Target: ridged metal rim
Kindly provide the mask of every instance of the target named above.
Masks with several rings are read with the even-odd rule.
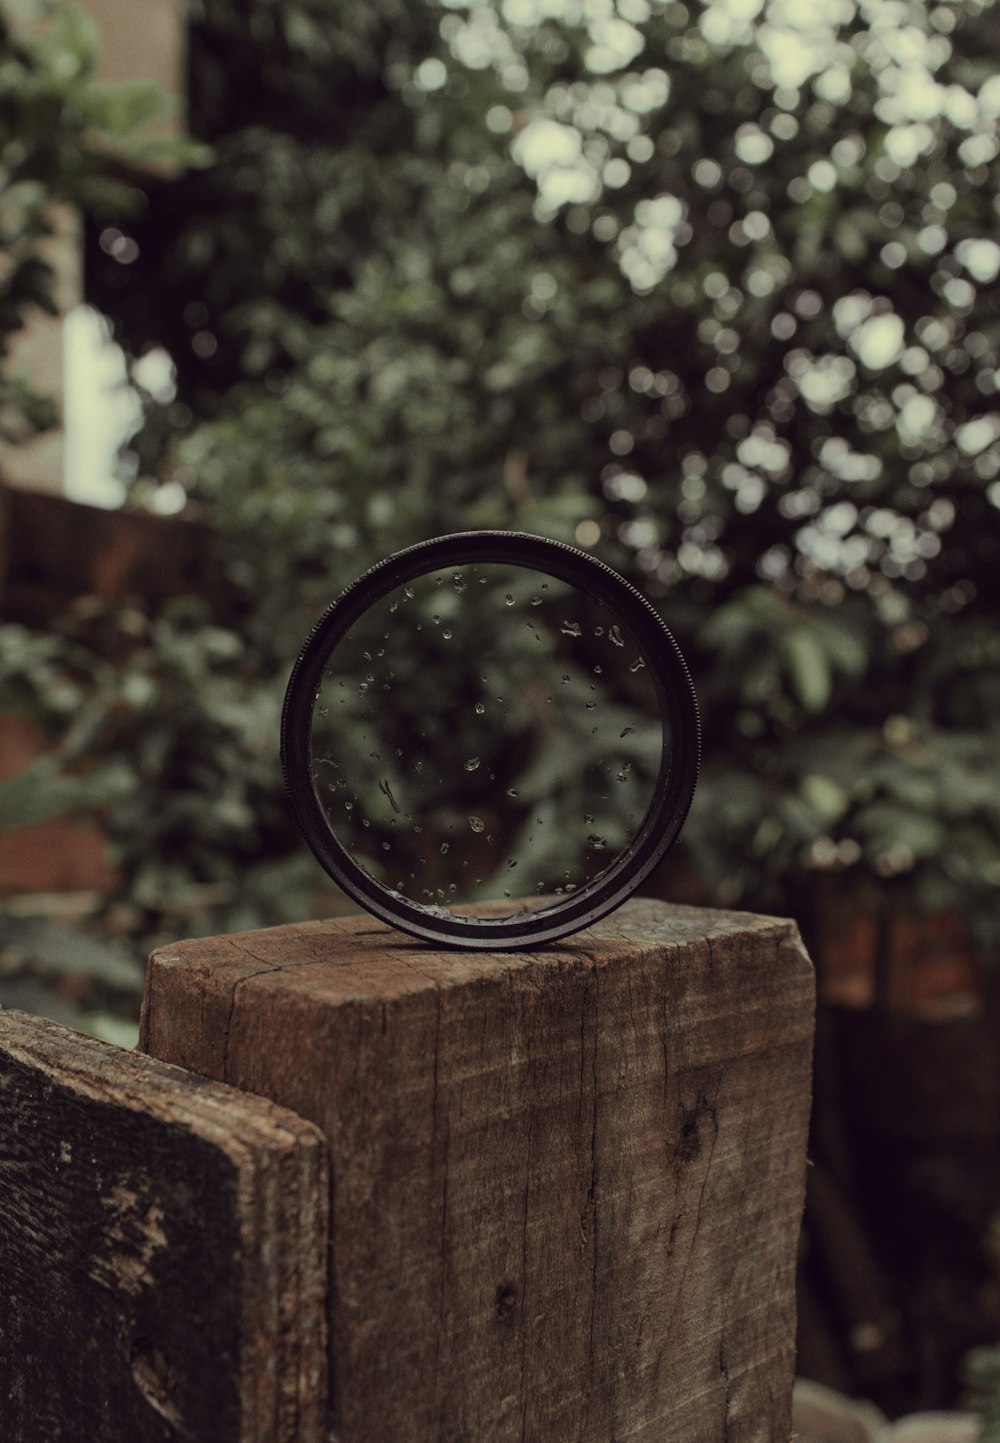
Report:
[[[646,598],[603,562],[565,543],[511,531],[462,532],[421,542],[381,560],[350,584],[316,621],[294,665],[285,695],[281,726],[281,765],[288,797],[299,828],[318,861],[341,888],[369,912],[389,924],[428,942],[465,948],[507,950],[547,944],[596,922],[631,896],[677,839],[692,800],[700,763],[700,725],[694,689],[686,663],[672,634]],[[313,701],[336,645],[373,604],[409,580],[453,565],[505,564],[548,574],[600,599],[630,629],[644,655],[653,681],[670,750],[664,744],[653,798],[631,844],[594,881],[535,910],[504,918],[444,916],[383,886],[357,862],[332,829],[317,792],[312,766],[311,731]]]

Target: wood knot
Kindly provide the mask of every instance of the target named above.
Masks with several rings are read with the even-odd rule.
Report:
[[[705,1094],[700,1092],[694,1107],[683,1111],[677,1144],[675,1150],[675,1161],[684,1164],[690,1164],[699,1157],[703,1149],[702,1124],[705,1117],[709,1117],[716,1128],[717,1121],[715,1108]]]
[[[500,1323],[508,1326],[513,1323],[517,1307],[517,1286],[509,1281],[498,1285],[495,1300],[495,1309],[497,1318]]]

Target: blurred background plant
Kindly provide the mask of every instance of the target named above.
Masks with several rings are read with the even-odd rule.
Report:
[[[802,1275],[803,1354],[815,1378],[874,1396],[890,1411],[952,1399],[964,1349],[987,1340],[998,1319],[995,1261],[988,1245],[1000,1125],[993,959],[1000,935],[1000,653],[995,578],[1000,556],[998,151],[1000,15],[991,3],[594,0],[449,0],[443,3],[201,0],[188,6],[188,130],[213,152],[178,149],[179,174],[137,172],[134,149],[155,106],[147,87],[115,97],[93,84],[94,34],[75,10],[49,5],[49,27],[1,30],[0,106],[5,262],[1,334],[11,335],[49,287],[38,249],[50,199],[68,199],[85,215],[86,292],[125,353],[142,417],[120,460],[131,508],[159,512],[156,549],[198,543],[183,585],[74,596],[39,618],[11,583],[0,651],[5,710],[30,718],[46,750],[0,791],[4,824],[36,822],[40,805],[97,823],[112,876],[95,891],[76,934],[129,955],[181,934],[263,926],[338,906],[289,823],[275,758],[278,714],[290,663],[315,616],[364,567],[402,544],[471,527],[512,527],[576,542],[622,570],[660,609],[692,664],[705,719],[706,765],[683,842],[654,883],[661,896],[796,915],[819,967],[822,995],[814,1156]],[[134,1007],[138,968],[79,987],[50,958],[51,922],[14,897],[4,1001],[30,982],[32,1005],[125,1018]],[[3,391],[4,432],[18,436],[50,419],[24,390]],[[148,385],[148,355],[163,350],[174,367],[169,386]]]
[[[965,1371],[965,1381],[969,1390],[970,1400],[984,1422],[979,1443],[996,1443],[1000,1438],[1000,1346],[978,1348],[971,1350],[966,1360]]]

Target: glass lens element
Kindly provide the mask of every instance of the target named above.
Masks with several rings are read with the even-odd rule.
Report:
[[[542,571],[491,562],[450,566],[415,577],[374,602],[335,645],[325,664],[311,712],[311,767],[315,793],[329,826],[359,866],[387,890],[435,914],[460,906],[463,914],[515,915],[518,899],[562,899],[595,882],[629,849],[653,800],[664,748],[669,747],[650,665],[628,626],[603,601]]]

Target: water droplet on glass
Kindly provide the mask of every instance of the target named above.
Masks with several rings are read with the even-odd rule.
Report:
[[[506,795],[513,798],[517,798],[519,794],[516,788],[511,787],[507,789]]]
[[[507,869],[511,870],[517,867],[518,864],[516,859],[509,859],[507,863]]]
[[[353,809],[353,803],[350,801],[345,801],[345,809],[349,811]]]
[[[626,782],[629,776],[631,769],[631,763],[626,761],[618,772],[617,775],[617,780],[620,784]]]
[[[505,604],[509,607],[513,607],[515,603],[514,595],[507,593],[505,597]]]
[[[503,894],[505,898],[510,898],[512,895],[511,890],[504,888]]]
[[[445,640],[450,640],[453,636],[453,631],[447,627],[442,630],[442,635]]]
[[[560,626],[561,633],[573,637],[578,637],[582,635],[582,628],[580,624],[574,621],[570,621],[564,620]]]
[[[616,624],[609,627],[608,635],[609,639],[615,646],[620,647],[624,646],[624,639],[620,629]]]
[[[436,625],[440,624],[440,616],[437,614],[432,614],[432,623]]]
[[[599,675],[603,673],[603,669],[601,665],[596,665],[593,669],[594,674]]]
[[[540,596],[532,596],[530,599],[530,604],[534,607],[540,606],[542,600]]]
[[[598,834],[590,834],[588,837],[589,844],[596,850],[600,850],[606,848],[606,839]]]
[[[565,686],[570,683],[570,678],[568,674],[563,674],[561,678],[561,685]]]
[[[358,694],[363,695],[367,692],[369,688],[368,683],[364,682],[358,683]]]
[[[635,673],[645,668],[645,662],[643,658],[639,657],[630,665],[629,669],[630,673]]]
[[[321,717],[325,717],[329,716],[330,712],[330,707],[318,707],[317,710],[317,716]]]
[[[600,638],[604,633],[604,628],[599,626],[595,628],[594,632],[594,636]]]
[[[477,816],[472,815],[468,817],[469,824],[472,830],[477,833],[483,832],[485,828],[485,824],[483,820]]]
[[[585,824],[592,824],[594,821],[594,815],[587,813],[589,814],[585,814],[583,819]]]
[[[382,844],[382,849],[388,852],[391,848],[389,842],[385,841]]]
[[[440,851],[443,856],[448,853],[450,846],[449,842],[443,842],[440,847]]]
[[[634,726],[628,725],[620,732],[620,739],[633,734],[635,730]]]
[[[481,715],[485,714],[486,708],[484,703],[479,702],[475,704],[475,711],[477,715]]]
[[[459,573],[455,573],[452,578],[455,591],[459,594],[463,594],[467,588],[467,584],[463,576]]]
[[[474,772],[480,767],[480,759],[477,755],[468,759],[464,764],[464,769],[468,772]]]
[[[412,588],[408,586],[404,586],[403,591],[404,591],[404,595],[407,600],[412,600],[414,596],[414,592]]]
[[[593,711],[596,707],[596,702],[591,701],[586,703],[586,710]]]

